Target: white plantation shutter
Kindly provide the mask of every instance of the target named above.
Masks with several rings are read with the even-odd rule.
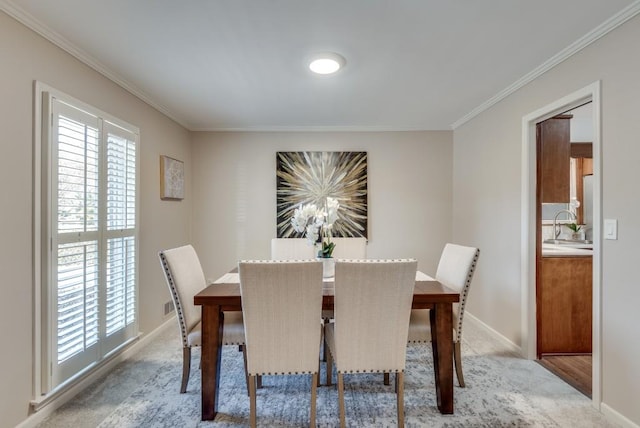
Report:
[[[106,127],[108,131],[107,138],[107,211],[108,215],[107,224],[108,230],[134,229],[136,215],[136,142],[115,133],[119,131],[122,135],[125,130],[119,130],[107,123]]]
[[[59,364],[95,345],[98,340],[98,254],[97,241],[58,245],[57,325],[57,363]]]
[[[98,200],[99,196],[98,181],[99,165],[98,140],[99,136],[97,119],[78,111],[69,110],[59,105],[54,111],[58,114],[53,126],[57,125],[57,131],[58,137],[57,146],[58,214],[58,232],[82,232],[98,230]],[[74,116],[80,120],[75,120],[69,116]]]
[[[54,341],[54,369],[52,374],[54,383],[58,384],[73,375],[79,367],[85,367],[98,357],[99,322],[98,317],[99,258],[98,229],[99,179],[99,119],[94,116],[60,103],[54,103],[53,109],[52,174],[52,229],[53,233],[52,276],[53,293],[55,313],[53,319]]]
[[[135,319],[134,313],[135,305],[135,255],[134,240],[130,237],[126,238],[117,238],[108,240],[107,263],[106,294],[106,334],[110,335],[127,325]]]
[[[51,103],[50,174],[50,226],[51,252],[49,258],[51,309],[49,335],[51,368],[48,389],[52,389],[85,370],[137,335],[137,187],[138,143],[136,134],[97,114],[91,114],[85,106],[81,109],[52,97]]]
[[[136,228],[136,159],[137,155],[135,137],[125,130],[110,123],[105,123],[104,128],[106,138],[106,218],[104,235],[106,239],[105,294],[105,333],[108,338],[108,351],[117,346],[133,333],[129,327],[135,322],[136,296],[136,242],[135,238]]]

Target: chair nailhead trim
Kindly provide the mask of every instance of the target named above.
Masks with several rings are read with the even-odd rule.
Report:
[[[413,259],[336,259],[336,261],[344,263],[385,263],[406,262],[413,262],[417,260]]]
[[[245,343],[243,342],[239,342],[235,341],[233,342],[226,342],[221,345],[226,346],[238,346],[245,345]],[[201,345],[191,345],[190,347],[194,348],[195,347],[201,347]]]
[[[466,282],[461,294],[461,299],[459,304],[458,313],[458,323],[456,331],[457,333],[454,342],[460,342],[462,333],[462,324],[464,315],[464,311],[466,304],[466,300],[470,287],[471,282],[474,274],[478,259],[479,258],[480,250],[476,248],[476,251],[468,273]]]
[[[162,260],[163,266],[168,283],[169,283],[173,301],[182,335],[183,347],[189,347],[188,342],[188,336],[186,327],[186,323],[184,319],[184,315],[179,300],[172,273],[165,256],[163,252],[159,252],[160,256]]]
[[[262,376],[277,375],[294,375],[313,374],[317,374],[318,372],[305,371],[299,372],[295,371],[297,372],[268,372],[254,373],[250,373],[248,374],[254,376],[258,375]]]
[[[306,263],[311,262],[318,263],[317,259],[268,259],[266,260],[239,260],[238,264],[239,263],[260,263],[269,264],[290,263]]]

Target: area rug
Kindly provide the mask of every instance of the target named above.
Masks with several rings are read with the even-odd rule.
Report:
[[[534,362],[522,359],[506,351],[497,351],[481,340],[463,341],[463,360],[466,388],[455,387],[455,415],[441,415],[436,408],[431,348],[426,345],[413,345],[408,348],[405,382],[405,426],[413,427],[615,427],[593,408],[589,399]],[[99,428],[168,427],[232,427],[249,426],[249,403],[243,371],[243,358],[237,347],[226,346],[223,350],[218,414],[214,421],[200,421],[200,372],[197,361],[200,355],[195,351],[187,394],[179,394],[181,371],[181,352],[179,348],[129,396],[100,423]],[[257,394],[258,427],[309,427],[310,376],[270,376],[263,379],[264,386]],[[392,386],[384,386],[381,375],[353,375],[345,377],[345,395],[347,427],[396,427],[396,401]],[[319,427],[334,427],[339,426],[337,392],[335,386],[318,388],[317,409],[317,423]],[[321,364],[321,374],[323,382],[325,365]]]

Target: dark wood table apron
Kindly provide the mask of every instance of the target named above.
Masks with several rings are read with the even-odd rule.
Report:
[[[201,392],[202,398],[202,420],[214,420],[218,407],[218,392],[220,376],[222,343],[224,318],[223,311],[242,311],[239,283],[221,283],[208,286],[194,297],[194,304],[202,306]],[[437,402],[438,408],[442,414],[453,414],[454,405],[453,394],[453,345],[452,304],[459,301],[459,294],[436,281],[416,281],[414,291],[412,308],[417,309],[431,309],[432,344]],[[323,309],[333,309],[334,301],[333,282],[324,282]]]

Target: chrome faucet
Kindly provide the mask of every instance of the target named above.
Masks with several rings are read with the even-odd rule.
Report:
[[[556,230],[557,220],[558,216],[563,213],[567,213],[572,217],[575,222],[577,219],[576,214],[571,211],[564,209],[559,211],[558,211],[555,216],[553,222],[553,233],[554,239],[558,239],[558,237],[560,234],[560,229]]]

